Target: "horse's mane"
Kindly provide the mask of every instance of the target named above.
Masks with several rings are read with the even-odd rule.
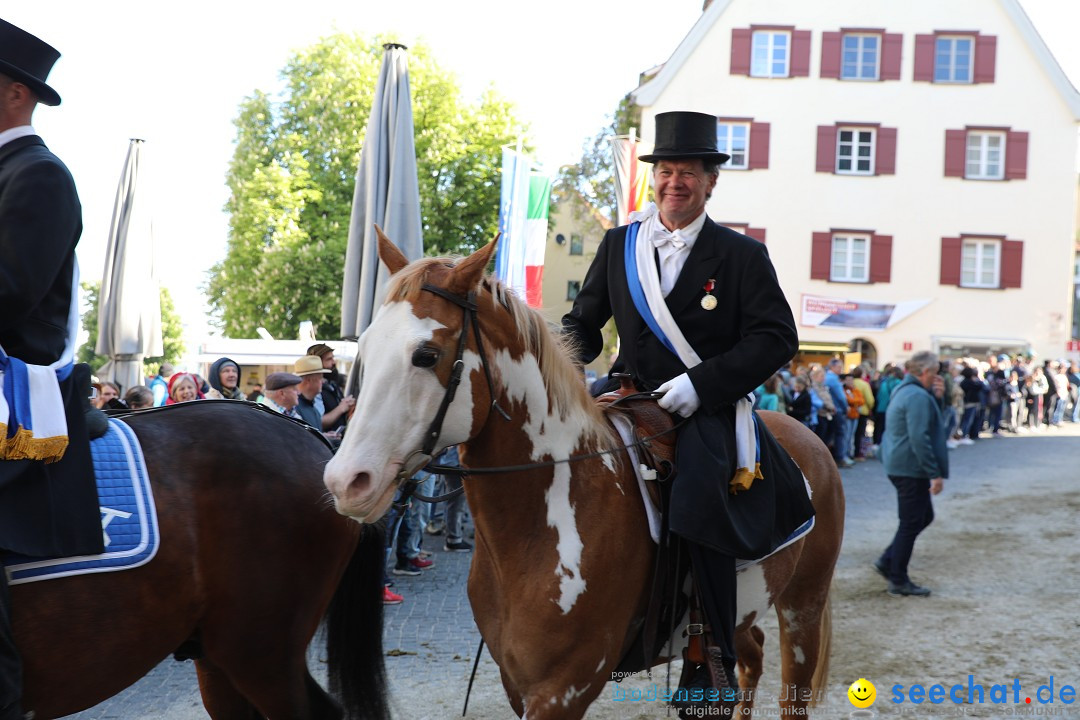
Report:
[[[577,355],[571,337],[553,332],[541,314],[529,306],[492,276],[484,276],[477,288],[479,302],[487,295],[493,309],[503,308],[509,313],[525,350],[536,358],[554,412],[564,420],[575,410],[582,412],[591,419],[596,440],[605,441],[613,439],[612,433],[600,410],[585,388],[581,371],[571,359]],[[392,276],[387,295],[387,301],[401,300],[416,302],[431,270],[437,267],[453,268],[462,258],[425,258],[411,264]]]

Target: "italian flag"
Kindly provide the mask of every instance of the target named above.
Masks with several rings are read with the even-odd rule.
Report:
[[[499,220],[500,236],[495,264],[495,275],[503,285],[515,292],[532,307],[540,307],[542,302],[542,280],[552,179],[532,170],[535,165],[528,156],[504,147]]]
[[[542,283],[551,191],[551,178],[532,174],[529,185],[529,197],[525,227],[525,256],[524,261],[525,279],[525,297],[529,307],[538,308],[542,307]]]

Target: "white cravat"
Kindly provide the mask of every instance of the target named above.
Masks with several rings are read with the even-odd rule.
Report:
[[[660,279],[661,293],[665,297],[670,293],[703,226],[706,215],[704,211],[686,227],[671,231],[664,226],[657,215],[650,216],[646,222],[650,225],[647,237],[657,250],[660,261]]]

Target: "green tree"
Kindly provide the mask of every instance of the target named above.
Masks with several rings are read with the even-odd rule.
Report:
[[[168,289],[162,286],[160,293],[163,349],[163,356],[144,358],[144,364],[148,371],[156,372],[158,365],[167,361],[175,364],[183,355],[185,350],[182,323]],[[109,359],[105,356],[97,355],[95,351],[99,331],[98,322],[100,291],[100,282],[82,282],[81,286],[85,294],[88,309],[81,316],[82,326],[88,333],[88,341],[76,349],[76,361],[89,364],[95,372]]]
[[[340,293],[357,165],[387,38],[337,34],[297,52],[283,68],[284,91],[278,100],[258,91],[243,102],[236,120],[236,147],[226,179],[231,193],[227,206],[230,230],[226,257],[210,270],[206,287],[214,321],[227,337],[253,337],[260,325],[278,337],[294,337],[301,320],[311,320],[320,334],[335,334],[340,320]],[[489,88],[475,104],[463,101],[456,77],[441,68],[422,44],[409,49],[409,67],[425,252],[430,255],[468,253],[490,240],[497,230],[502,145],[513,142],[526,131],[513,115],[512,105]]]
[[[561,168],[553,187],[553,198],[555,202],[563,202],[571,193],[578,193],[592,206],[615,222],[617,218],[614,153],[610,140],[613,136],[626,135],[631,127],[640,128],[640,107],[633,103],[631,96],[627,93],[611,117],[611,121],[584,143],[582,157],[578,163]]]

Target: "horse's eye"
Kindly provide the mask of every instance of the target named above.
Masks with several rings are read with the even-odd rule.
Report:
[[[412,356],[412,364],[417,367],[424,368],[432,368],[438,361],[441,353],[435,348],[428,346],[421,346],[416,349]]]

